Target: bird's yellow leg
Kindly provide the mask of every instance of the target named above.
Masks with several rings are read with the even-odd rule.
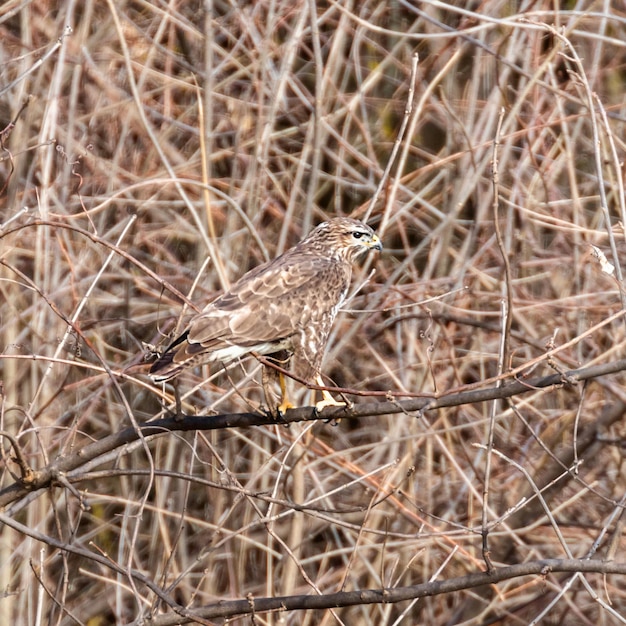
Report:
[[[322,390],[322,394],[323,398],[315,404],[316,411],[320,412],[325,408],[330,406],[341,407],[345,407],[347,406],[346,402],[340,401],[335,400],[331,394],[327,390]],[[320,375],[316,376],[316,382],[320,387],[325,386]]]
[[[286,410],[296,407],[289,401],[287,391],[287,386],[285,378],[281,371],[279,373],[279,381],[281,393],[281,402],[277,408],[279,414],[284,414]]]

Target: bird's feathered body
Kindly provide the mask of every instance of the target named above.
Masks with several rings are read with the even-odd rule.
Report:
[[[183,334],[172,343],[152,366],[150,373],[156,382],[170,380],[186,368],[213,361],[227,362],[250,352],[267,355],[286,350],[293,355],[292,366],[295,375],[307,381],[313,380],[319,373],[324,350],[333,322],[349,288],[353,262],[370,249],[381,249],[380,240],[368,226],[349,218],[336,218],[317,226],[308,237],[276,259],[251,270],[229,289],[192,318]]]

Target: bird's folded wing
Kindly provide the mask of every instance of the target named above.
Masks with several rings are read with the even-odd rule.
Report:
[[[341,264],[330,259],[304,254],[301,258],[280,259],[280,263],[273,262],[256,268],[224,294],[209,304],[191,320],[187,340],[191,343],[198,343],[204,346],[230,345],[251,346],[265,342],[276,342],[292,336],[310,323],[313,309],[319,314],[320,309],[331,309],[335,304],[332,293],[328,293],[329,285],[338,282],[330,279],[332,275],[345,273]],[[349,275],[341,279],[342,287]]]

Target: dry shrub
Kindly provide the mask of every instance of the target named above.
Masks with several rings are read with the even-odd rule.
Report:
[[[2,477],[1,611],[11,623],[87,624],[211,622],[222,601],[283,596],[411,586],[504,566],[554,559],[620,559],[622,490],[623,341],[624,158],[626,15],[619,3],[596,3],[583,13],[573,3],[503,2],[334,2],[25,2],[10,0],[0,7],[0,285]],[[255,413],[263,402],[257,360],[189,372],[180,381],[185,411],[207,417],[188,430],[165,419],[173,398],[146,378],[145,344],[163,344],[186,316],[250,268],[290,247],[317,222],[334,215],[355,215],[375,225],[386,247],[381,259],[357,273],[354,296],[336,323],[323,371],[333,384],[363,393],[351,398],[366,408],[390,399],[397,410],[342,420],[204,430],[214,414]],[[624,579],[591,572],[578,576],[548,568],[540,578],[514,575],[497,583],[396,602],[270,613],[233,618],[233,623],[364,624],[625,623]],[[557,387],[533,388],[507,399],[408,412],[406,394],[446,395],[615,361],[614,372],[575,385],[565,374]],[[152,420],[169,426],[162,433],[139,439],[136,424]],[[617,269],[609,276],[592,253],[593,243]],[[128,437],[105,448],[94,447],[125,428]]]

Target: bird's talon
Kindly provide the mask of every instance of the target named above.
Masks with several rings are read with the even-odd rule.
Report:
[[[322,411],[328,407],[342,408],[345,410],[349,409],[347,402],[340,402],[336,401],[329,395],[328,397],[316,403],[316,404],[313,408],[313,413],[316,418],[320,418]],[[325,423],[330,423],[336,426],[339,422],[337,416],[333,415],[324,420]]]
[[[314,407],[315,410],[318,415],[325,409],[329,407],[342,408],[345,410],[350,410],[351,407],[345,402],[338,402],[331,398],[329,399],[325,399],[318,402],[316,404]]]
[[[287,401],[283,401],[281,404],[276,407],[273,413],[273,417],[276,421],[284,423],[288,425],[285,420],[285,415],[287,410],[295,408],[294,405]]]

